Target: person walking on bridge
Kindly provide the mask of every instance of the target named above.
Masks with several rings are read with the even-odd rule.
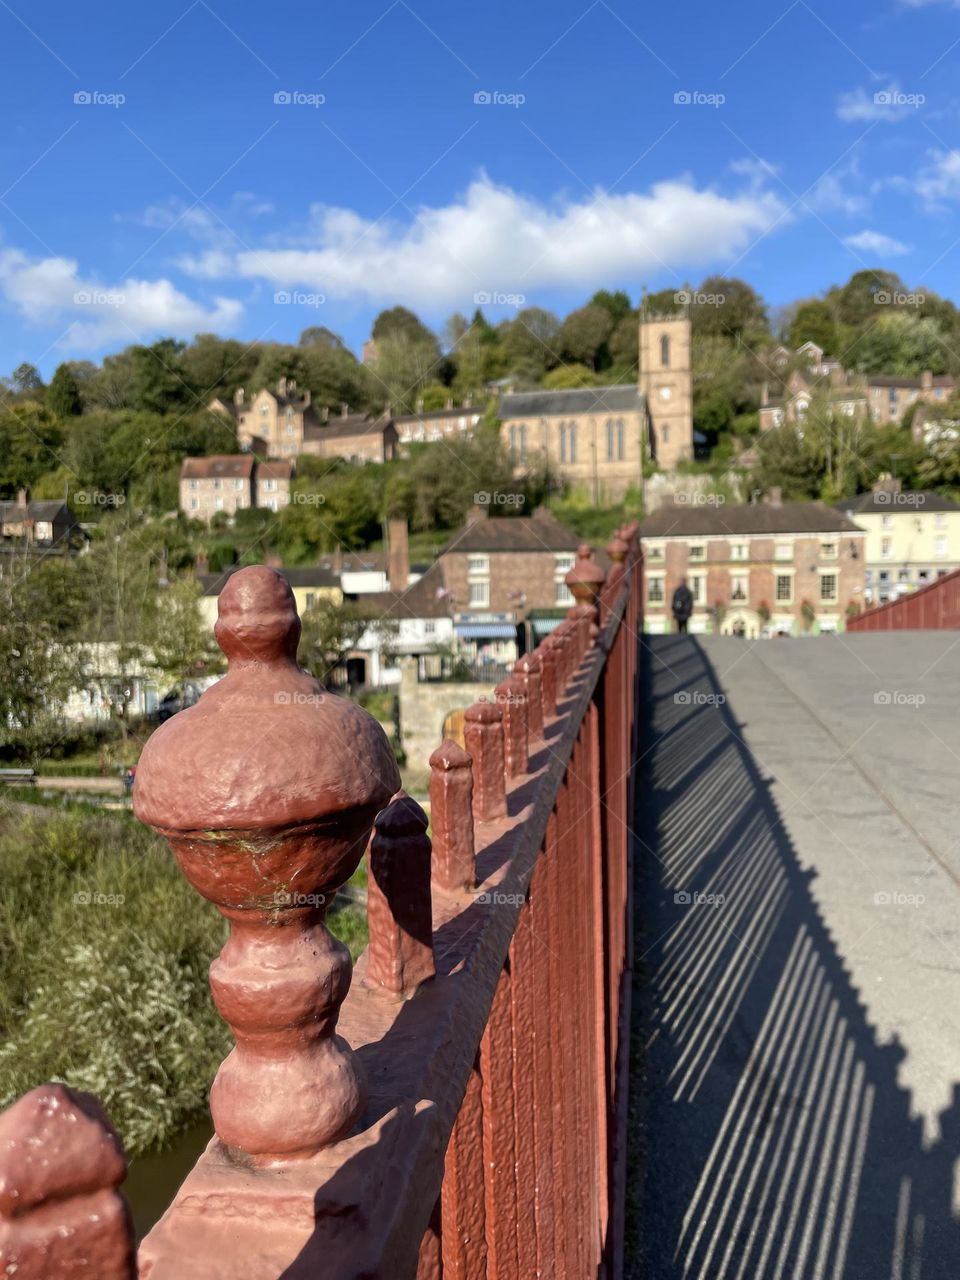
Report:
[[[694,597],[684,577],[676,588],[672,598],[672,612],[677,624],[678,633],[687,633],[688,621],[693,611]]]

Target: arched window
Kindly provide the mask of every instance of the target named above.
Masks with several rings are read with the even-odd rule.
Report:
[[[569,438],[568,443],[569,461],[574,464],[577,459],[577,425],[575,421],[569,424]]]
[[[623,419],[617,420],[617,454],[618,460],[624,460],[625,456],[625,425]]]
[[[525,423],[520,425],[519,430],[519,454],[521,462],[525,462],[527,458],[527,427]]]
[[[607,453],[607,460],[611,462],[614,458],[614,423],[612,419],[608,419],[606,425]]]
[[[663,334],[660,340],[660,361],[662,367],[669,367],[670,363],[670,339],[669,335]]]
[[[567,449],[567,427],[565,422],[561,422],[560,427],[560,459],[561,463],[565,463],[567,459],[566,455]]]
[[[663,424],[661,427],[661,437],[663,445],[669,443],[669,425]]]

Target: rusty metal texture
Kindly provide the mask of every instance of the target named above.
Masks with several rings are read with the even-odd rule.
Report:
[[[59,1084],[48,1084],[32,1090],[0,1114],[0,1274],[23,1280],[131,1280],[136,1276],[132,1225],[124,1198],[118,1190],[127,1170],[119,1138],[95,1099]]]
[[[369,856],[368,899],[368,959],[365,982],[368,987],[399,997],[408,997],[435,974],[433,942],[431,887],[431,841],[427,835],[428,819],[422,807],[404,792],[400,792],[376,818]]]

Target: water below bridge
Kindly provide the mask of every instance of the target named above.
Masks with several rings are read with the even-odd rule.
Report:
[[[725,637],[646,637],[644,707],[636,839],[635,1004],[629,1276],[638,1280],[802,1280],[956,1280],[960,1273],[956,1170],[960,1149],[960,644],[959,633],[898,633],[750,643]]]

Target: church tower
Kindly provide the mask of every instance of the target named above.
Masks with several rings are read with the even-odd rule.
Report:
[[[693,458],[692,377],[691,325],[687,314],[653,315],[641,310],[639,350],[639,389],[646,399],[652,425],[654,459],[661,468],[668,471],[674,470],[679,462]]]

